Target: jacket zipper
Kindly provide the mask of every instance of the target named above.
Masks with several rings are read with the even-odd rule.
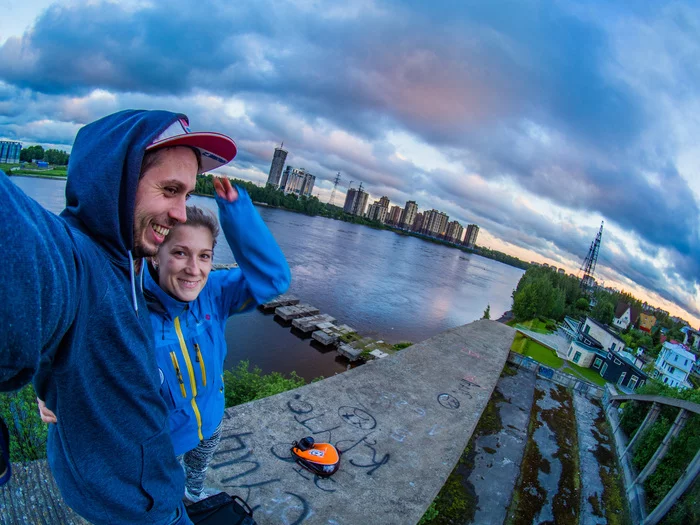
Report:
[[[188,372],[192,393],[191,403],[197,422],[198,432],[198,436],[201,442],[203,440],[201,416],[195,399],[197,395],[197,389],[194,371],[189,354],[181,329],[179,317],[175,317],[174,322],[175,329],[180,345],[181,351],[183,355]]]
[[[187,397],[186,396],[186,392],[185,388],[184,383],[180,369],[176,354],[172,350],[170,353],[171,358],[178,380],[183,398]]]
[[[196,360],[199,364],[201,373],[203,386],[206,387],[206,371],[202,353],[200,347],[197,343],[193,343],[196,351]]]

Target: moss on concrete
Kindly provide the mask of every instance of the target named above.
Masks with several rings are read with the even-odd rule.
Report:
[[[588,497],[588,501],[592,508],[592,515],[599,517],[604,517],[603,510],[602,512],[600,498],[597,492],[595,494]]]
[[[577,523],[580,507],[581,487],[578,442],[576,423],[572,397],[569,391],[558,384],[551,394],[553,399],[561,404],[558,407],[542,411],[542,418],[554,432],[558,450],[553,456],[559,460],[562,466],[562,471],[558,484],[558,490],[552,501],[552,509],[555,523]]]
[[[501,377],[512,376],[516,375],[518,373],[516,368],[508,363],[507,362],[503,369],[501,375]]]
[[[603,487],[600,509],[603,517],[607,520],[608,525],[631,525],[631,520],[620,469],[617,457],[613,450],[613,443],[609,428],[602,408],[594,422],[592,433],[598,443],[593,453],[599,465],[599,473]]]
[[[531,525],[544,506],[547,496],[547,492],[539,483],[539,471],[548,472],[550,467],[549,462],[541,455],[538,445],[532,437],[536,429],[543,425],[537,420],[540,409],[537,402],[544,397],[544,392],[536,388],[533,401],[528,428],[528,439],[521,465],[521,472],[513,496],[506,521],[507,525]]]

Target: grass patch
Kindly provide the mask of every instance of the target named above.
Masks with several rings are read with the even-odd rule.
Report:
[[[547,328],[548,324],[550,326],[555,325],[554,321],[543,321],[539,319],[532,319],[519,324],[528,329],[535,332],[544,334],[548,334],[553,333],[551,329]]]
[[[7,175],[11,172],[11,168],[15,167],[19,167],[19,164],[11,163],[0,163],[0,170],[4,171]]]
[[[414,343],[409,342],[405,341],[407,342],[400,342],[393,345],[392,348],[397,351],[410,347]]]
[[[511,346],[511,350],[531,358],[536,361],[549,367],[554,369],[558,369],[564,364],[564,360],[558,357],[555,352],[534,341],[529,339],[519,333],[517,333]]]
[[[606,381],[595,370],[581,367],[571,362],[566,362],[562,371],[595,384],[602,387],[605,387]]]
[[[339,340],[348,344],[359,341],[363,338],[356,332],[351,332],[349,333],[343,334],[339,336]]]
[[[476,440],[483,435],[490,435],[498,433],[503,427],[499,412],[498,405],[506,399],[497,389],[495,389],[480,419],[468,444],[446,482],[419,522],[422,525],[450,525],[458,523],[468,523],[473,520],[478,501],[474,488],[468,479],[474,467],[475,449]],[[484,450],[491,454],[497,452],[493,449],[487,450],[485,446]]]
[[[225,399],[225,407],[238,405],[273,395],[305,385],[306,381],[293,371],[288,377],[278,372],[273,372],[269,374],[263,374],[261,369],[256,366],[251,370],[248,360],[243,360],[233,369],[224,371]]]

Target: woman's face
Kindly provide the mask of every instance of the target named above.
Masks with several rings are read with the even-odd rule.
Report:
[[[189,302],[196,299],[206,283],[212,266],[213,246],[213,236],[208,228],[201,226],[194,226],[182,225],[174,228],[166,238],[165,243],[161,245],[155,259],[158,268],[159,284],[163,290],[173,297],[184,302]]]

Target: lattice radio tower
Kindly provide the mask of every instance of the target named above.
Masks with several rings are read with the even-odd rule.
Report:
[[[334,205],[334,200],[336,192],[337,185],[339,184],[341,178],[340,176],[340,172],[338,172],[334,181],[334,184],[332,192],[329,201],[328,205]]]
[[[586,290],[593,285],[594,280],[593,277],[599,253],[603,230],[604,220],[601,224],[600,229],[595,239],[590,246],[589,251],[581,266],[580,271],[583,271],[583,275],[580,283],[581,289]]]

